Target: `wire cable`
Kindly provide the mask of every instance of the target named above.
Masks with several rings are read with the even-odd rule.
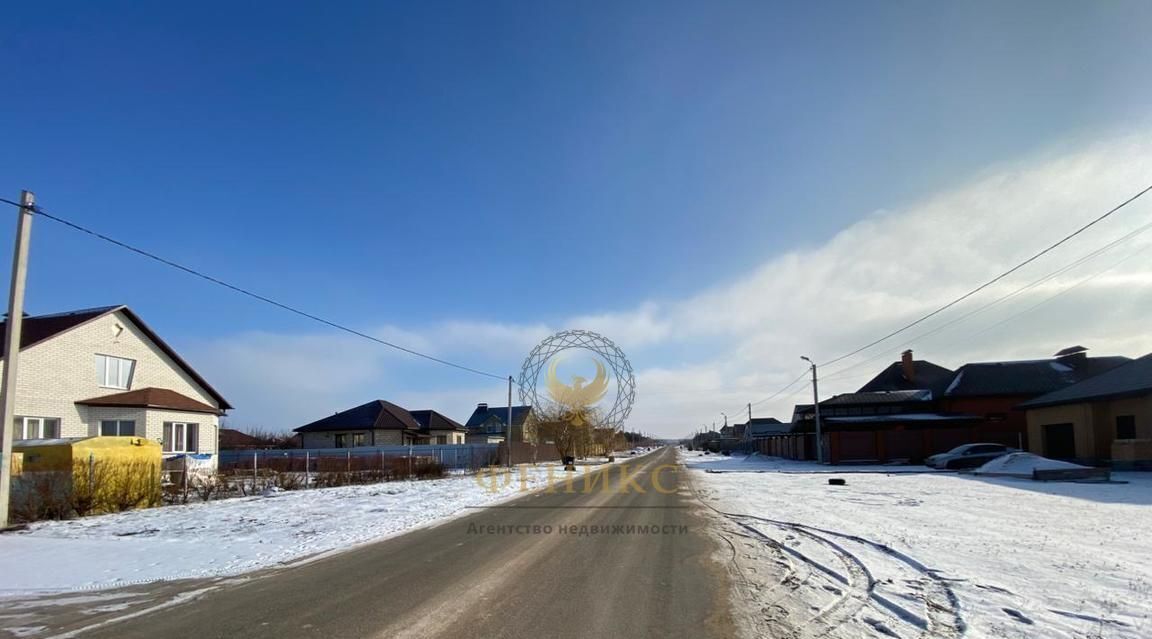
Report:
[[[927,314],[879,338],[845,354],[820,364],[821,367],[836,363],[877,345],[935,316],[969,298],[1045,255],[1132,203],[1152,190],[1152,183],[1131,197],[1035,254],[1002,273]]]
[[[396,350],[437,363],[475,374],[496,379],[507,380],[509,376],[499,375],[463,365],[420,352],[370,335],[330,320],[318,316],[252,291],[232,284],[113,238],[47,212],[38,206],[29,207],[0,197],[0,202],[24,209],[29,209],[35,214],[76,230],[204,280],[265,303],[344,332],[366,339]]]
[[[914,342],[938,333],[960,322],[986,311],[990,308],[1030,290],[1098,257],[1116,247],[1135,238],[1152,229],[1151,221],[1122,236],[1086,254],[1072,262],[1006,294],[953,319],[913,337],[902,343],[903,347],[910,347]],[[838,370],[821,378],[827,380],[842,379],[844,374],[887,356],[884,351],[857,363]],[[1014,319],[1020,315],[1012,315],[1008,320]]]

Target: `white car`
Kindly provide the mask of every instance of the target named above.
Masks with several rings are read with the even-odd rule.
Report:
[[[988,443],[974,443],[959,446],[949,451],[930,456],[925,461],[925,465],[932,468],[949,469],[976,468],[991,460],[1010,453],[1019,452],[1019,450],[1002,444]]]

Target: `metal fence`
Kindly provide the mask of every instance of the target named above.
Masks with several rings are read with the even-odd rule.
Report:
[[[273,449],[220,451],[219,456],[219,470],[224,471],[246,470],[259,472],[262,468],[280,472],[319,472],[344,470],[352,472],[378,466],[387,462],[394,463],[397,458],[434,461],[446,470],[474,470],[498,463],[500,444],[459,444],[455,445],[419,445],[318,449]]]

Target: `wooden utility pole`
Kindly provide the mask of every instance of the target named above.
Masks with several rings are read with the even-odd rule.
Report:
[[[507,414],[506,437],[505,441],[507,452],[507,466],[511,469],[513,465],[512,456],[512,447],[513,421],[512,394],[513,378],[510,374],[508,377],[508,405]]]
[[[9,524],[14,432],[15,424],[15,402],[17,390],[17,377],[21,338],[27,265],[30,235],[35,199],[34,194],[23,190],[18,215],[5,337],[4,371],[0,389],[0,428],[2,432],[0,458],[0,529],[8,528]]]

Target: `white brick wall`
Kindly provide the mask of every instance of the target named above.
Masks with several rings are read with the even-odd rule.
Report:
[[[183,421],[200,424],[200,452],[215,453],[219,423],[218,415],[134,408],[88,407],[76,405],[75,401],[125,392],[121,389],[101,387],[96,367],[96,354],[107,355],[136,360],[129,390],[151,387],[169,389],[215,407],[219,404],[120,311],[101,317],[21,351],[16,398],[16,413],[20,416],[56,418],[60,420],[60,435],[64,437],[98,436],[100,419],[133,419],[137,422],[138,435],[158,441],[162,439],[162,424],[166,421]],[[5,362],[0,361],[0,375]]]

